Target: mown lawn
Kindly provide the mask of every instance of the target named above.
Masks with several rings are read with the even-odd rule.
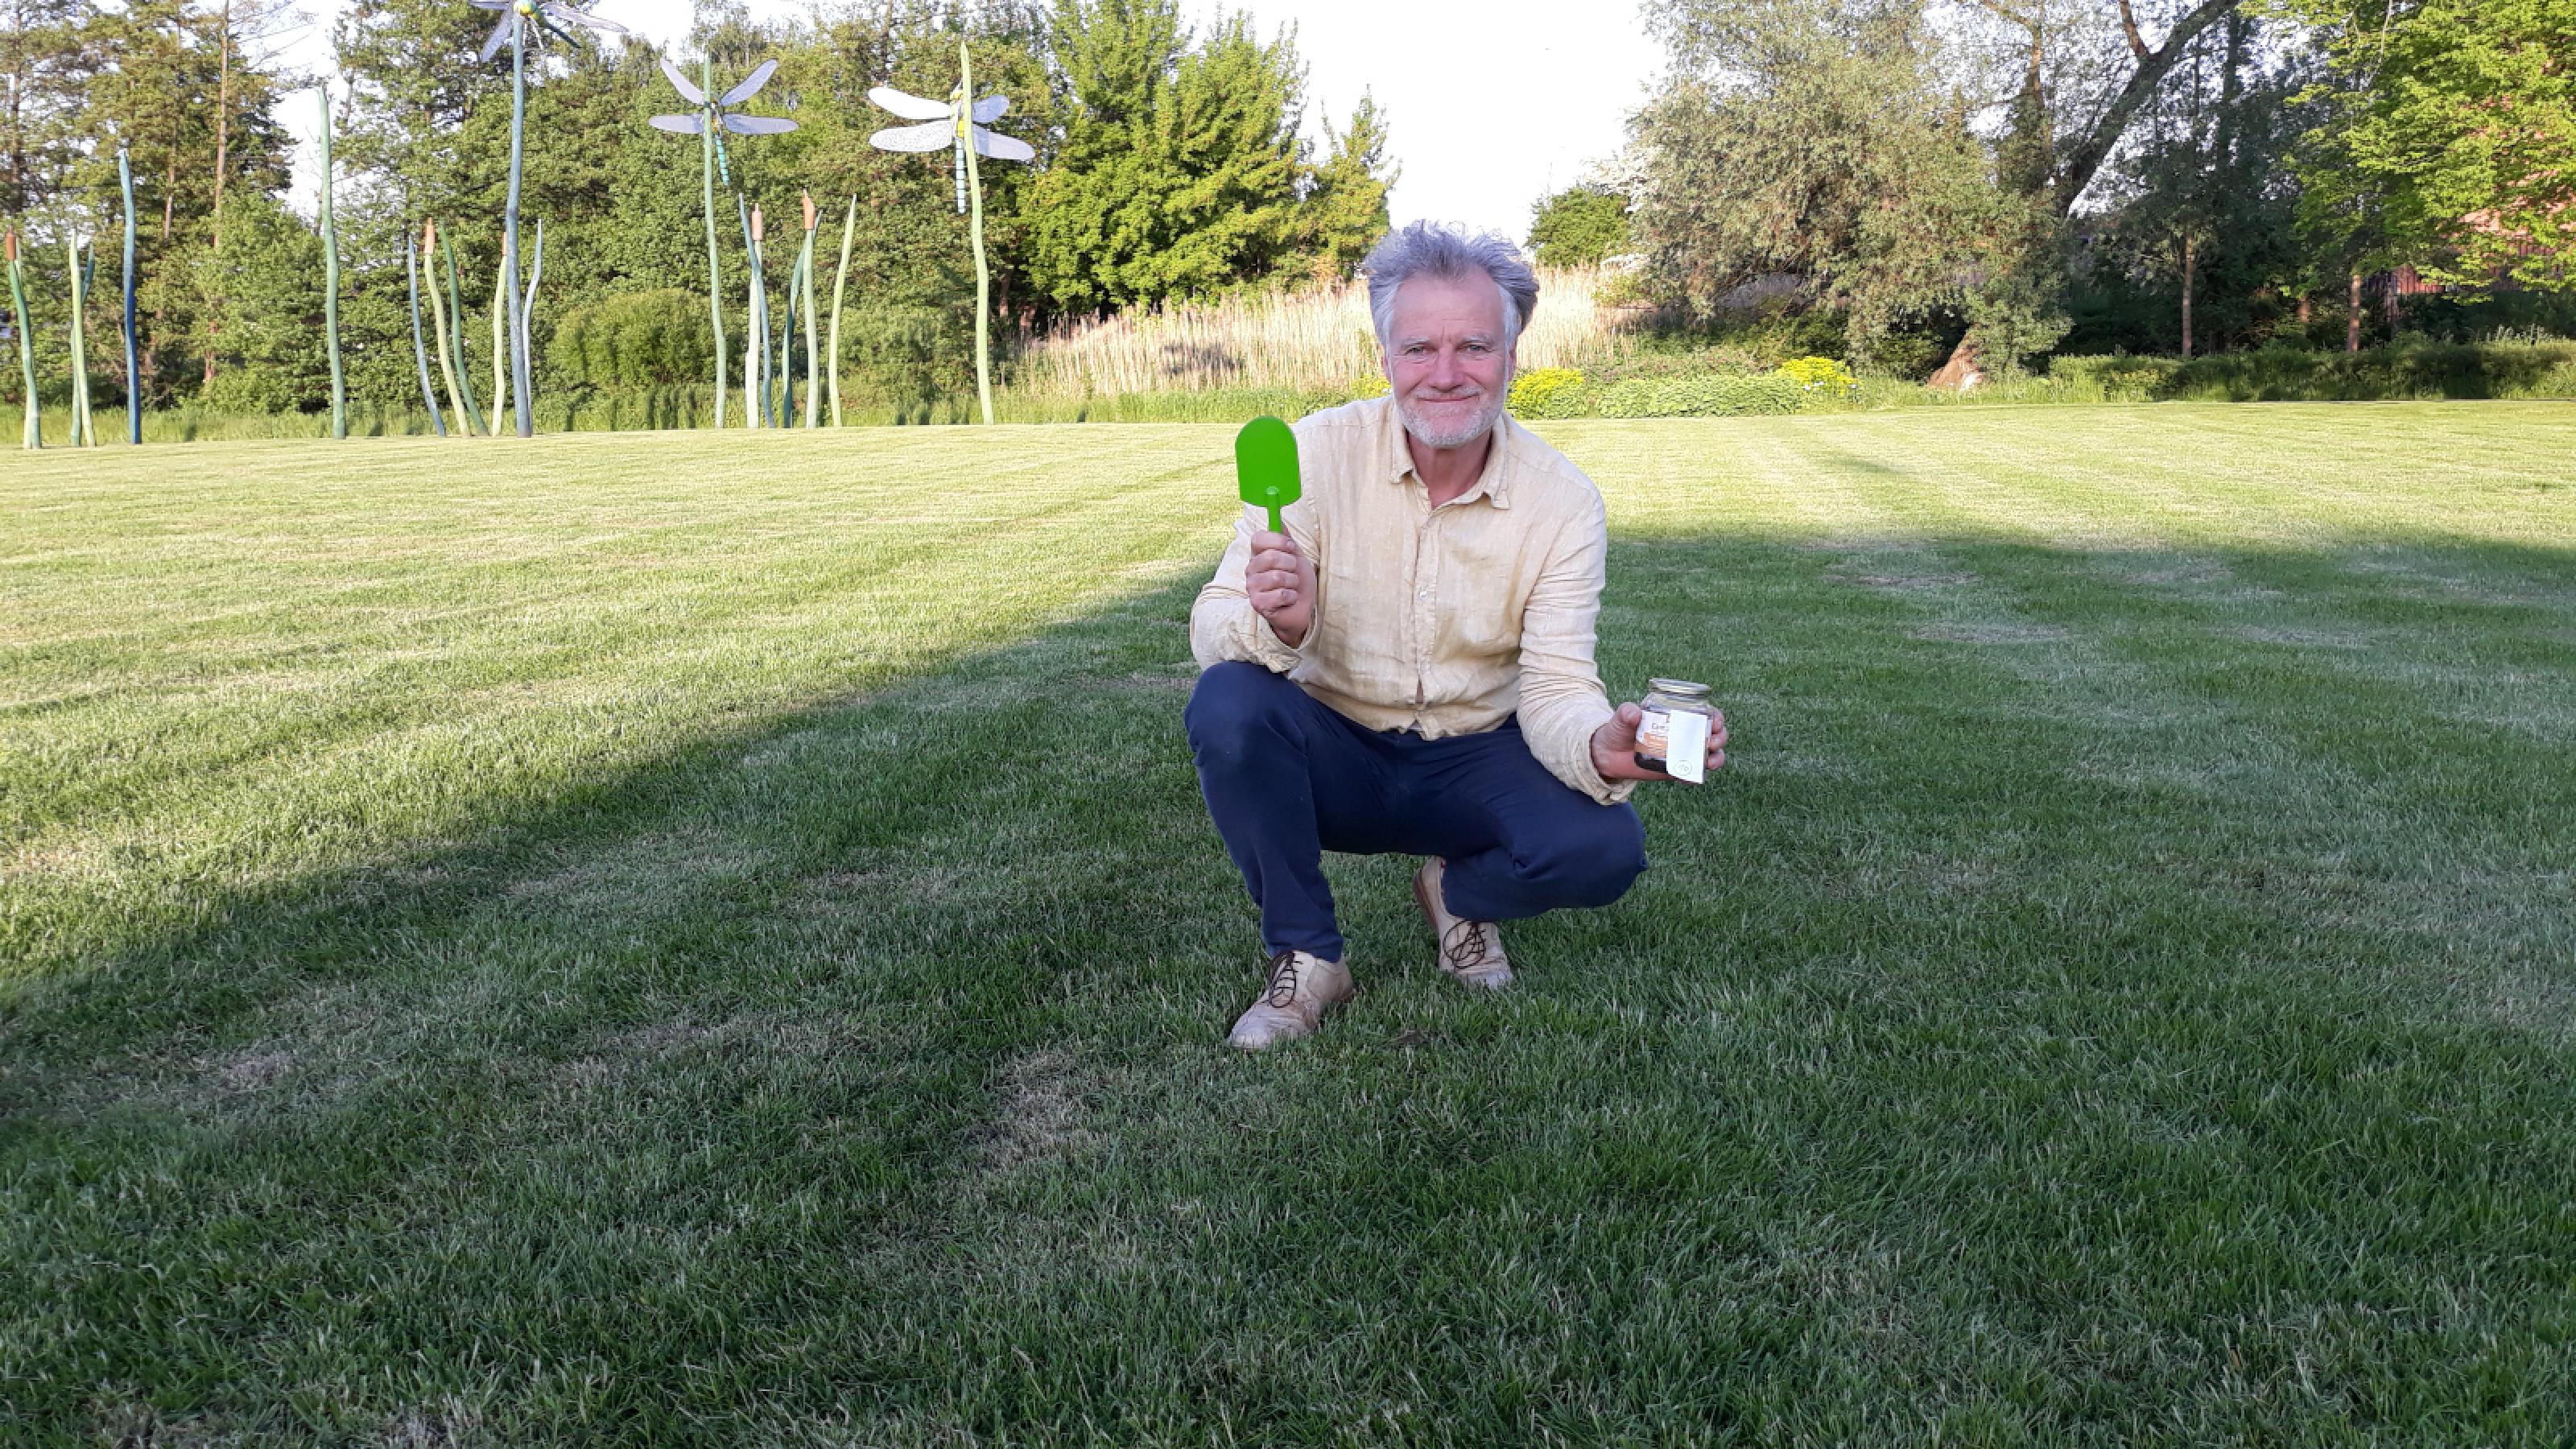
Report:
[[[1316,1041],[1245,1059],[1219,1041],[1256,982],[1253,917],[1202,813],[1181,735],[1187,606],[1231,519],[1227,429],[1191,427],[207,445],[0,460],[0,1440],[201,1443],[2567,1443],[2576,1424],[2576,409],[2547,403],[2023,410],[1555,426],[1608,495],[1615,534],[1603,663],[1623,695],[1663,672],[1715,682],[1737,741],[1724,780],[1644,798],[1654,869],[1621,906],[1515,929],[1516,990],[1479,1000],[1439,980],[1398,860],[1337,865],[1363,995]]]

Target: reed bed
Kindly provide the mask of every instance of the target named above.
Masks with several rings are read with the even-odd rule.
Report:
[[[1139,393],[1253,388],[1306,390],[1352,388],[1363,391],[1380,370],[1364,284],[1352,283],[1332,288],[1244,295],[1058,325],[1026,341],[1014,390],[1038,397],[1103,397]],[[1646,314],[1604,304],[1602,275],[1589,270],[1542,271],[1541,303],[1518,348],[1522,368],[1587,367],[1621,356]]]

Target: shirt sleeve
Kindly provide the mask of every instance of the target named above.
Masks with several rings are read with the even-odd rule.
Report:
[[[1534,757],[1568,786],[1605,805],[1627,800],[1637,781],[1605,781],[1593,763],[1590,742],[1599,726],[1615,717],[1595,665],[1596,623],[1606,575],[1606,511],[1597,499],[1570,524],[1539,575],[1524,608],[1521,636],[1518,717]]]
[[[1283,675],[1291,673],[1314,643],[1323,623],[1322,568],[1311,529],[1295,516],[1296,504],[1282,514],[1291,538],[1317,567],[1318,595],[1306,635],[1296,647],[1285,644],[1249,602],[1245,582],[1252,536],[1266,529],[1266,512],[1247,506],[1210,582],[1200,591],[1190,617],[1192,653],[1202,670],[1224,661],[1248,661]]]

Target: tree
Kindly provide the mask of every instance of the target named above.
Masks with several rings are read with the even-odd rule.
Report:
[[[2245,0],[1970,0],[1953,28],[1969,38],[1962,51],[1981,60],[1978,89],[2007,97],[1999,159],[2002,182],[2023,195],[2044,199],[2060,217],[2073,213],[2107,163],[2117,155],[2128,130],[2204,34],[2240,9]],[[1990,27],[1983,45],[1975,40],[1977,18]]]
[[[199,359],[195,302],[184,255],[218,240],[212,224],[227,180],[273,189],[286,181],[288,140],[268,111],[277,89],[273,77],[238,57],[242,27],[263,23],[266,7],[243,0],[200,7],[191,0],[128,0],[119,7],[94,9],[83,26],[84,45],[94,58],[76,127],[92,144],[71,175],[81,194],[104,199],[117,189],[117,150],[127,151],[136,180],[142,384],[150,397],[167,398],[185,384]]]
[[[2165,293],[2174,326],[2143,345],[2179,345],[2184,355],[2257,337],[2284,297],[2301,294],[2300,262],[2291,227],[2295,196],[2283,157],[2295,128],[2289,99],[2301,84],[2303,51],[2267,42],[2267,22],[2240,12],[2203,36],[2157,98],[2137,117],[2127,151],[2104,172],[2107,202],[2098,259]]]
[[[90,7],[79,0],[0,0],[0,127],[0,214],[20,219],[49,205],[63,186],[79,154],[75,124],[90,58],[82,42],[80,21]]]
[[[1310,269],[1319,281],[1331,282],[1351,279],[1370,250],[1386,235],[1390,225],[1388,196],[1397,174],[1387,157],[1389,133],[1385,115],[1365,92],[1345,127],[1325,122],[1330,149],[1325,164],[1313,169],[1303,200],[1303,223],[1299,243],[1311,258]]]
[[[1374,224],[1384,192],[1369,193],[1383,152],[1383,126],[1368,103],[1335,148],[1340,170],[1318,175],[1299,137],[1303,81],[1291,31],[1262,43],[1242,15],[1222,18],[1205,38],[1194,38],[1179,20],[1177,0],[1059,0],[1053,40],[1066,94],[1061,148],[1032,186],[1027,262],[1033,280],[1060,308],[1079,309],[1134,305],[1205,294],[1313,266],[1313,245],[1339,261]],[[1340,219],[1310,216],[1303,204],[1312,196],[1330,202]]]
[[[2317,28],[2332,78],[2309,93],[2327,112],[2299,147],[2297,166],[2312,201],[2301,213],[2310,231],[2365,261],[2408,262],[2433,280],[2479,287],[2503,279],[2546,291],[2576,289],[2568,252],[2576,243],[2576,12],[2574,0],[2289,0],[2290,11]]]
[[[1722,2],[1669,6],[1664,29],[1676,52],[1677,76],[1639,116],[1634,133],[1646,163],[1646,191],[1636,217],[1653,288],[1706,316],[1740,285],[1782,272],[1802,279],[1812,303],[1848,310],[1847,339],[1855,361],[1873,361],[1891,332],[1939,311],[1962,311],[1974,286],[2011,275],[2023,282],[1989,328],[1999,343],[2018,350],[2045,329],[2045,294],[2024,257],[2032,230],[2029,209],[1995,184],[1988,148],[1968,129],[1968,104],[1938,81],[1939,43],[1916,0],[1859,5],[1797,0],[1753,6]]]
[[[1545,197],[1535,204],[1528,242],[1538,264],[1557,267],[1597,266],[1607,257],[1625,250],[1631,236],[1628,198],[1604,186],[1585,182]]]
[[[329,382],[322,317],[322,244],[313,230],[264,191],[240,187],[226,196],[225,249],[193,251],[190,271],[200,298],[225,298],[225,324],[220,340],[224,365],[203,398],[211,407],[242,412],[310,411],[328,402]]]

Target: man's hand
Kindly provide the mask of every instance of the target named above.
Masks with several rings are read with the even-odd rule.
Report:
[[[1614,717],[1597,728],[1589,744],[1593,765],[1605,781],[1634,780],[1663,780],[1672,778],[1667,771],[1642,767],[1637,760],[1637,733],[1645,711],[1637,702],[1619,704]],[[1711,721],[1706,749],[1706,771],[1713,772],[1723,767],[1728,730],[1722,710]]]
[[[1316,584],[1313,566],[1287,534],[1263,531],[1253,534],[1244,585],[1251,605],[1283,643],[1293,648],[1299,646],[1312,624]]]

